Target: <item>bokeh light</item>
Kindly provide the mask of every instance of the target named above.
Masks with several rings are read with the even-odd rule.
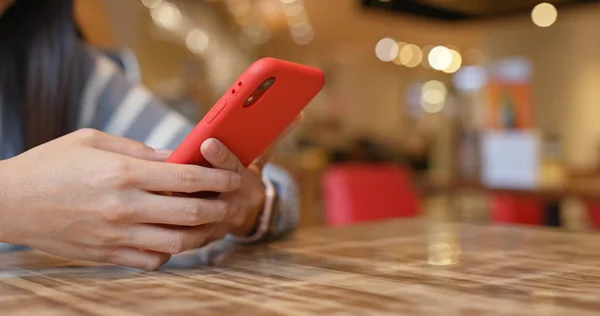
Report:
[[[162,2],[151,10],[151,16],[154,21],[157,25],[166,29],[175,29],[180,23],[182,19],[182,15],[177,6],[171,3],[167,2]]]
[[[436,113],[440,112],[444,108],[447,94],[447,89],[444,83],[436,80],[432,80],[425,83],[421,88],[421,106],[425,112],[430,113]]]
[[[416,67],[421,63],[423,55],[421,49],[417,45],[413,44],[409,44],[404,46],[400,50],[398,55],[400,63],[405,66],[410,67]]]
[[[296,44],[302,45],[306,45],[310,43],[314,38],[314,30],[311,24],[306,22],[302,22],[304,23],[299,23],[292,26],[290,30],[293,39]]]
[[[449,67],[452,61],[452,54],[451,50],[444,46],[435,46],[429,53],[428,58],[429,64],[433,69],[441,71]]]
[[[253,25],[245,28],[244,31],[248,37],[249,40],[253,43],[259,45],[264,44],[269,40],[270,36],[271,36],[269,31],[264,24],[256,24],[258,25]]]
[[[556,22],[558,13],[556,8],[552,4],[548,3],[540,3],[532,9],[531,17],[534,24],[540,27],[548,27]]]
[[[190,31],[186,37],[186,45],[189,50],[195,53],[201,54],[205,52],[208,48],[210,41],[208,34],[201,29],[197,28]]]
[[[389,62],[393,60],[398,54],[399,50],[396,41],[390,38],[382,38],[377,44],[375,48],[375,52],[378,59],[384,62]]]
[[[443,70],[444,72],[449,73],[453,73],[459,70],[462,65],[462,58],[460,54],[457,50],[453,49],[450,49],[450,50],[452,57],[450,65],[444,69]]]
[[[400,59],[402,50],[404,47],[405,46],[409,44],[402,42],[397,42],[396,44],[398,49],[398,53],[396,57],[392,60],[394,64],[401,66],[403,65]]]

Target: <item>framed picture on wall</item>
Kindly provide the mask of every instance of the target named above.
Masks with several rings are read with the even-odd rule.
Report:
[[[529,84],[523,83],[508,83],[500,81],[491,81],[487,88],[487,109],[486,113],[487,123],[487,128],[494,130],[527,130],[533,128],[532,115],[531,92]]]
[[[532,72],[532,68],[530,63],[527,59],[519,57],[512,57],[499,60],[490,67],[490,75],[486,87],[486,128],[490,130],[528,130],[533,128],[533,114],[532,93],[530,84]]]

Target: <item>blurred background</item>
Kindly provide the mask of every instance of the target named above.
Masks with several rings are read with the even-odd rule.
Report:
[[[95,45],[106,49],[134,81],[138,79],[161,99],[194,121],[199,120],[247,66],[260,57],[270,56],[319,67],[326,73],[327,85],[306,109],[304,123],[281,143],[274,161],[288,169],[297,180],[302,198],[302,226],[337,225],[393,217],[431,217],[473,222],[492,222],[558,226],[571,230],[596,230],[600,225],[600,105],[600,41],[593,36],[600,28],[600,1],[564,0],[543,3],[531,0],[296,0],[78,0],[77,14],[86,36]]]

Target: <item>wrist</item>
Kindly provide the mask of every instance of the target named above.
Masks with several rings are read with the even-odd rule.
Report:
[[[268,180],[264,180],[265,190],[264,201],[263,206],[252,224],[252,229],[247,231],[242,235],[233,233],[228,237],[232,240],[241,243],[251,243],[263,240],[268,237],[272,227],[274,217],[276,213],[277,195],[274,184]]]
[[[15,237],[11,230],[12,225],[10,219],[16,204],[15,200],[18,199],[14,190],[11,190],[16,184],[13,179],[12,170],[14,170],[10,164],[10,160],[0,160],[0,179],[2,179],[0,186],[0,243],[16,243]]]
[[[258,197],[256,199],[257,201],[256,206],[251,208],[248,213],[244,222],[241,226],[236,228],[232,230],[231,234],[235,236],[242,237],[248,236],[255,232],[257,227],[266,202],[266,188],[264,184],[260,187],[263,188],[257,194]]]

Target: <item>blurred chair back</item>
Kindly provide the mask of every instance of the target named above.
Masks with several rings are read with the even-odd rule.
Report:
[[[592,228],[595,229],[600,229],[600,202],[596,201],[587,201],[586,204],[588,209],[589,219],[591,223]]]
[[[359,222],[402,217],[411,217],[417,215],[420,210],[420,198],[411,182],[409,171],[392,165],[344,164],[339,164],[331,167],[325,171],[322,181],[322,185],[326,219],[327,224],[331,226],[339,226]]]
[[[538,198],[534,197],[521,196],[509,194],[504,194],[494,193],[491,197],[491,213],[492,221],[498,223],[524,224],[529,225],[542,225],[544,221],[544,207],[542,202]]]

